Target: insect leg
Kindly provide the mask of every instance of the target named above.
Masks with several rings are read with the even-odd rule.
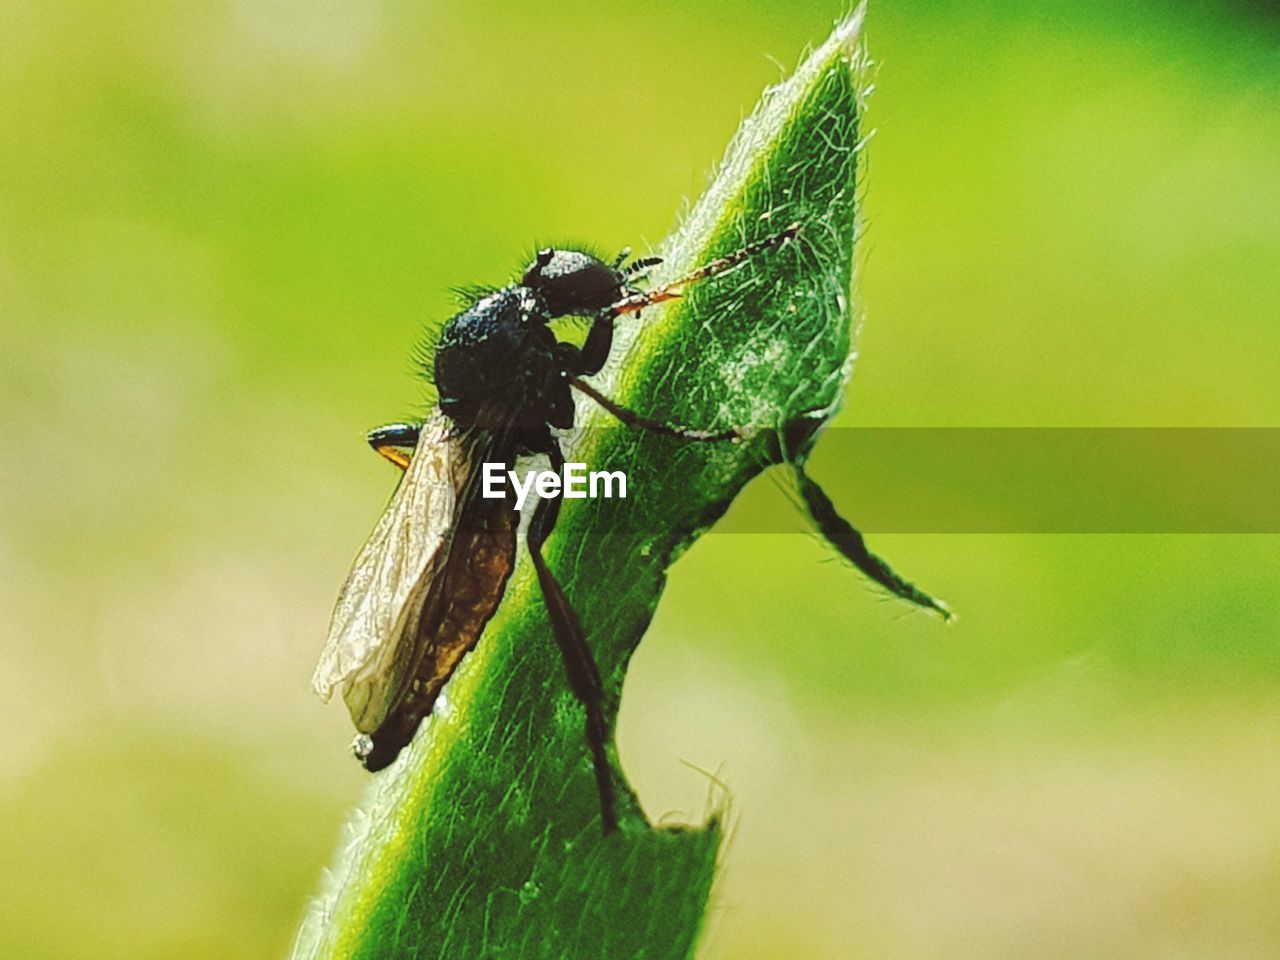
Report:
[[[379,454],[404,471],[408,468],[410,461],[409,457],[396,448],[415,448],[418,442],[420,429],[416,424],[395,423],[376,428],[368,433],[366,439],[370,446]]]
[[[932,597],[901,577],[883,560],[868,550],[862,535],[838,513],[832,501],[819,485],[808,476],[801,464],[795,464],[794,469],[799,482],[800,493],[810,515],[826,540],[866,576],[895,595],[925,608],[934,610],[945,620],[951,620],[954,614],[945,603]]]
[[[612,833],[618,826],[611,769],[605,751],[607,731],[603,710],[603,687],[595,660],[586,642],[584,630],[576,613],[542,557],[541,548],[556,523],[561,503],[559,497],[540,500],[529,527],[527,540],[549,615],[553,634],[565,665],[571,690],[584,707],[586,714],[586,738],[591,754],[600,800],[604,834]],[[554,440],[548,451],[552,469],[558,473],[563,471],[564,457]]]
[[[599,372],[606,362],[612,348],[615,316],[611,311],[607,310],[597,314],[581,348],[580,349],[568,343],[557,344],[557,356],[560,369],[570,376],[584,375],[588,377]]]
[[[589,397],[612,415],[625,424],[657,433],[693,441],[724,441],[741,437],[742,433],[736,429],[717,432],[696,430],[670,424],[648,418],[621,406],[602,394],[589,384],[578,377],[572,377],[568,380],[572,386]]]

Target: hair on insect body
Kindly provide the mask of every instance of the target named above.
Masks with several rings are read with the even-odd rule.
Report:
[[[480,497],[482,464],[497,462],[512,470],[520,457],[543,454],[556,474],[564,471],[565,458],[554,431],[574,427],[574,389],[629,426],[697,442],[732,441],[741,431],[697,431],[643,416],[618,404],[585,381],[603,368],[611,352],[616,318],[677,297],[690,284],[725,271],[794,239],[801,227],[793,225],[652,290],[639,290],[632,284],[660,260],[646,257],[626,264],[626,251],[610,264],[579,250],[547,248],[538,252],[518,283],[484,293],[445,323],[433,357],[433,374],[439,402],[424,422],[391,424],[369,432],[368,443],[405,474],[341,589],[312,686],[326,702],[339,687],[358,733],[352,749],[371,772],[388,766],[413,737],[463,656],[474,648],[501,599],[514,564],[520,515],[511,497]],[[543,547],[559,516],[561,497],[539,497],[527,527],[526,541],[570,688],[585,711],[585,737],[593,767],[605,834],[617,829],[613,781],[607,758],[603,684],[583,624],[543,557]],[[874,555],[797,462],[804,500],[821,533],[868,576],[899,596],[944,612],[945,608],[899,578]],[[592,321],[581,347],[557,340],[549,323],[563,316],[586,316]]]

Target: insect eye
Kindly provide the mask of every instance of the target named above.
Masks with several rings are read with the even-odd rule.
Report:
[[[538,251],[536,258],[537,267],[544,268],[549,265],[554,256],[554,250],[550,248],[546,248]]]

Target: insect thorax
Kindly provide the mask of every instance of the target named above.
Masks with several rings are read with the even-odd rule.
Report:
[[[516,285],[492,293],[452,318],[445,326],[435,353],[434,377],[442,410],[461,426],[501,427],[524,424],[539,425],[563,419],[563,407],[568,398],[568,387],[560,376],[555,357],[555,339],[547,324],[546,308],[540,297],[528,287]]]

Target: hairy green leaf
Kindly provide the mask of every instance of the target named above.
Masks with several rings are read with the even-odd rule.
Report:
[[[605,680],[612,725],[628,661],[653,615],[670,563],[718,518],[749,479],[784,453],[778,438],[785,424],[808,423],[802,446],[838,406],[851,365],[850,288],[855,231],[862,60],[858,44],[861,10],[842,22],[790,79],[770,90],[737,134],[713,183],[661,251],[666,256],[657,284],[798,222],[801,235],[733,270],[689,288],[686,298],[620,321],[613,361],[594,383],[620,402],[655,418],[708,429],[748,425],[751,438],[737,443],[691,443],[623,427],[583,399],[567,458],[627,473],[628,499],[568,500],[546,554],[580,615]],[[708,898],[721,837],[714,819],[700,829],[654,829],[618,776],[621,832],[602,837],[598,800],[584,738],[584,716],[568,687],[531,566],[523,555],[498,612],[400,761],[375,779],[364,806],[351,818],[338,860],[298,937],[295,958],[678,958],[691,954]]]

